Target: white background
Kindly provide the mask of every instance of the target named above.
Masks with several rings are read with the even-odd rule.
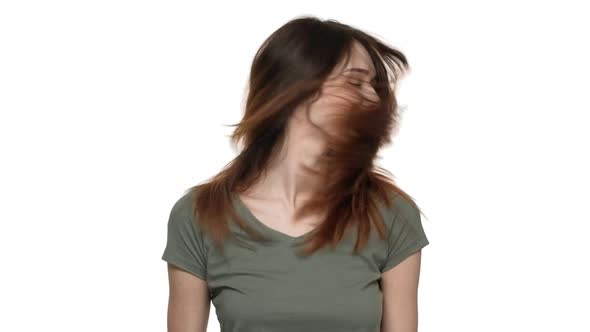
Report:
[[[425,213],[423,223],[431,243],[423,252],[419,305],[420,331],[590,331],[588,252],[590,166],[588,161],[589,75],[588,10],[582,7],[583,1],[294,1],[288,2],[106,1],[1,1],[0,5],[0,182],[0,252],[2,256],[0,331],[165,331],[168,290],[166,264],[162,259],[169,208],[184,190],[218,172],[235,154],[228,142],[229,124],[239,122],[250,61],[263,39],[291,18],[306,14],[335,19],[378,36],[404,52],[413,67],[399,89],[399,101],[406,109],[393,146],[381,151],[381,164],[394,174],[399,185],[414,197]],[[208,331],[220,329],[213,305]]]

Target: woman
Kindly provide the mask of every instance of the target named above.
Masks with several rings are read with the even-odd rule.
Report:
[[[259,49],[252,64],[244,116],[232,135],[233,144],[241,144],[240,154],[218,174],[207,181],[191,188],[174,204],[169,217],[167,245],[162,258],[168,262],[170,292],[168,312],[168,330],[172,332],[189,331],[206,331],[211,300],[215,307],[222,331],[232,332],[303,331],[342,332],[417,331],[417,295],[421,249],[429,243],[421,224],[420,211],[411,198],[395,185],[385,170],[374,165],[378,149],[389,142],[396,123],[398,107],[394,93],[395,84],[409,64],[403,54],[361,31],[333,20],[323,21],[313,17],[301,17],[292,20],[273,33]]]

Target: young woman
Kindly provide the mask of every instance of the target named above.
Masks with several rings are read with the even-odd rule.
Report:
[[[219,173],[186,191],[172,207],[168,223],[167,243],[162,259],[168,262],[169,283],[168,328],[169,332],[206,331],[211,301],[214,305],[222,332],[315,332],[357,332],[416,331],[418,323],[417,296],[421,249],[429,243],[422,226],[419,209],[410,196],[395,185],[389,172],[375,165],[378,150],[389,142],[398,121],[398,107],[395,96],[395,84],[409,65],[403,54],[368,34],[334,20],[323,20],[313,17],[299,17],[283,25],[265,41],[256,54],[251,69],[244,117],[232,134],[232,142],[240,146],[239,155]]]

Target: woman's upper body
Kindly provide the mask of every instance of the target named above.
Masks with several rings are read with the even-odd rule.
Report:
[[[222,332],[329,331],[352,332],[415,331],[416,297],[419,268],[420,250],[429,243],[424,231],[418,211],[401,196],[392,197],[395,209],[381,208],[388,231],[386,242],[373,233],[369,242],[356,256],[351,254],[354,244],[354,237],[351,231],[334,249],[327,247],[308,257],[299,257],[294,250],[306,234],[292,236],[271,228],[256,218],[238,195],[233,195],[236,209],[250,225],[271,238],[269,243],[256,242],[237,226],[231,230],[240,241],[227,241],[225,255],[216,251],[211,239],[204,234],[190,213],[194,192],[189,192],[181,197],[173,206],[168,223],[168,240],[162,259],[171,264],[171,300],[173,317],[169,317],[170,332],[205,331],[209,312],[209,301],[213,302]],[[395,324],[408,324],[402,327]]]

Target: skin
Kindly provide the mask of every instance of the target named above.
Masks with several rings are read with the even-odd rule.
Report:
[[[167,328],[168,332],[206,332],[209,317],[210,305],[207,282],[195,276],[168,263],[169,291],[169,296],[167,316]]]
[[[313,188],[321,183],[319,179],[302,172],[300,165],[315,166],[320,155],[326,152],[326,145],[320,132],[308,122],[305,113],[305,107],[310,105],[310,119],[328,132],[330,128],[330,115],[338,110],[336,106],[343,100],[337,97],[341,91],[337,84],[353,82],[366,98],[373,99],[378,97],[370,83],[374,77],[375,69],[366,50],[363,46],[356,42],[351,46],[351,56],[347,65],[342,63],[335,67],[325,84],[320,98],[311,103],[303,103],[297,109],[290,120],[287,129],[287,137],[276,162],[269,165],[267,174],[239,197],[256,217],[270,227],[285,234],[296,237],[311,231],[318,226],[318,222],[323,216],[310,217],[305,220],[293,220],[294,213],[312,193]],[[417,292],[420,269],[420,251],[381,275],[381,285],[384,297],[383,307],[382,332],[417,332]],[[205,281],[168,263],[170,294],[168,308],[168,332],[205,332],[208,323],[210,304],[207,285]],[[365,69],[367,73],[350,71],[351,67]]]

